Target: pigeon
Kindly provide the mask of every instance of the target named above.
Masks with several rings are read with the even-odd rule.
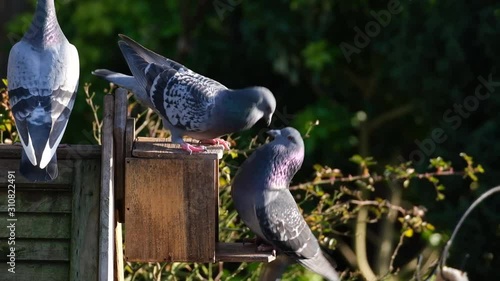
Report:
[[[272,246],[279,254],[284,254],[305,267],[331,281],[338,281],[339,277],[334,267],[334,263],[329,256],[322,251],[317,240],[306,223],[289,189],[289,185],[294,175],[301,167],[304,157],[304,144],[300,134],[296,129],[288,127],[280,130],[271,130],[267,132],[274,138],[274,140],[258,148],[239,168],[233,180],[231,193],[235,208],[243,222],[261,239]]]
[[[138,85],[145,90],[154,109],[164,119],[164,126],[171,132],[172,142],[181,145],[182,149],[191,153],[204,151],[205,147],[194,146],[184,142],[183,136],[188,136],[209,144],[222,144],[228,149],[230,144],[218,138],[223,135],[249,129],[262,118],[269,126],[276,107],[276,99],[270,90],[264,87],[251,87],[243,89],[232,90],[216,81],[201,75],[174,61],[157,54],[147,49],[125,35],[120,35],[119,47]]]
[[[20,172],[24,177],[33,182],[45,182],[53,180],[58,176],[56,150],[64,134],[74,103],[78,87],[79,73],[79,59],[78,52],[74,45],[70,44],[63,33],[58,23],[54,4],[54,0],[38,0],[35,14],[30,27],[21,40],[12,47],[9,56],[7,73],[10,104],[23,149],[20,167]]]
[[[153,104],[151,100],[146,92],[145,88],[141,87],[133,76],[128,75],[116,72],[106,69],[97,69],[93,71],[92,70],[92,74],[96,76],[101,77],[112,83],[133,93],[139,102],[143,105],[153,109],[157,113],[158,113]]]

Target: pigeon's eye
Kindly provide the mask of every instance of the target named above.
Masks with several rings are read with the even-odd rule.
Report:
[[[288,136],[287,139],[291,141],[294,141],[294,137],[292,136]]]

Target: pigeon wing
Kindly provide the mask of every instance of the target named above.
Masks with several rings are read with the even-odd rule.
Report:
[[[301,214],[291,193],[286,189],[282,189],[268,192],[275,192],[274,199],[264,206],[256,209],[256,214],[259,219],[260,228],[266,239],[287,255],[298,258],[312,258],[318,255],[321,251],[317,241]]]
[[[75,47],[69,44],[56,51],[62,55],[62,59],[55,59],[54,50],[34,51],[26,42],[21,41],[12,48],[9,58],[8,76],[9,82],[9,99],[21,140],[28,159],[34,166],[38,166],[42,169],[50,162],[64,133],[74,102],[78,85],[79,67],[78,54]]]
[[[150,51],[128,37],[121,35],[122,40],[119,43],[120,48],[132,72],[138,83],[144,87],[157,111],[174,127],[187,131],[202,131],[206,130],[210,117],[211,109],[213,108],[216,96],[220,91],[227,90],[225,86],[216,81],[196,73],[176,62]]]

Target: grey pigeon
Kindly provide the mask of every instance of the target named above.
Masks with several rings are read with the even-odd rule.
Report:
[[[14,116],[16,125],[23,148],[20,170],[21,174],[29,180],[35,182],[43,182],[55,179],[58,174],[56,151],[66,128],[76,95],[79,77],[79,56],[76,48],[68,42],[58,23],[54,4],[54,0],[39,0],[36,9],[33,20],[29,29],[21,40],[13,46],[10,52],[8,64],[8,82],[10,106]]]
[[[123,74],[106,69],[97,69],[92,72],[93,75],[104,78],[108,81],[113,83],[118,86],[132,92],[139,102],[145,106],[151,108],[157,112],[155,108],[144,87],[141,87],[133,76]]]
[[[138,84],[145,90],[154,108],[164,120],[164,126],[170,130],[173,142],[181,145],[183,149],[191,153],[203,151],[205,147],[198,147],[185,143],[182,138],[186,135],[210,144],[221,143],[227,147],[227,142],[217,138],[223,135],[248,129],[261,119],[265,120],[269,126],[276,106],[276,101],[273,95],[266,87],[253,87],[237,90],[231,90],[218,82],[194,72],[180,64],[155,53],[145,48],[133,40],[124,35],[120,35],[119,46],[130,69]]]
[[[285,254],[310,270],[331,281],[339,280],[338,274],[334,268],[333,262],[321,249],[317,240],[303,218],[295,201],[289,190],[289,185],[294,175],[301,167],[304,157],[304,144],[299,132],[293,128],[289,127],[283,129],[268,131],[274,140],[258,148],[240,167],[232,183],[232,196],[235,207],[241,219],[254,233],[266,242],[270,244],[280,253]]]

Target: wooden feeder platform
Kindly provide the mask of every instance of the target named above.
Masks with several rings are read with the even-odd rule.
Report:
[[[254,244],[218,242],[218,210],[219,200],[218,193],[219,179],[218,168],[223,152],[223,146],[207,146],[207,152],[190,154],[180,149],[179,145],[170,143],[165,139],[135,137],[135,120],[126,116],[127,92],[119,88],[115,93],[114,100],[115,122],[114,133],[115,155],[114,159],[115,181],[115,199],[117,210],[117,220],[124,223],[125,231],[125,261],[150,262],[270,262],[276,258],[272,252],[258,252]]]

